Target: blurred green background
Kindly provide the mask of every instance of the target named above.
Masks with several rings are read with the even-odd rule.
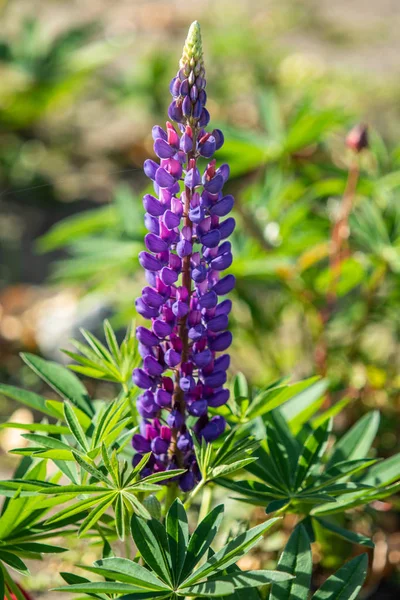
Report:
[[[0,54],[0,381],[40,389],[39,381],[22,367],[18,352],[26,349],[66,362],[61,351],[82,326],[98,333],[103,318],[107,315],[118,329],[135,317],[134,301],[144,280],[136,262],[143,238],[141,195],[148,185],[141,170],[144,159],[152,155],[151,126],[164,123],[169,102],[168,84],[176,70],[188,26],[195,18],[202,23],[211,125],[224,129],[226,142],[216,158],[232,166],[228,191],[236,197],[235,214],[238,225],[233,241],[235,260],[232,270],[238,281],[231,324],[234,333],[233,372],[240,370],[258,385],[289,374],[294,379],[318,374],[328,379],[326,406],[339,401],[348,406],[335,425],[344,430],[364,411],[377,406],[383,415],[377,450],[382,457],[399,450],[400,242],[400,144],[399,13],[397,1],[259,0],[230,1],[86,0],[15,0],[1,3]],[[399,517],[382,506],[377,560],[371,586],[383,581],[390,593],[393,569],[400,563]],[[343,208],[343,195],[349,197],[348,177],[357,172],[338,272],[332,280],[332,233]],[[368,123],[370,147],[357,154],[346,145],[346,135],[356,123]],[[0,396],[0,414],[3,420],[17,408]],[[35,587],[48,586],[48,574],[44,568],[35,578]],[[14,433],[1,436],[2,450],[15,446]],[[34,418],[25,410],[19,410],[12,420]],[[112,390],[102,383],[102,397],[112,396]],[[5,472],[12,463],[0,456]]]

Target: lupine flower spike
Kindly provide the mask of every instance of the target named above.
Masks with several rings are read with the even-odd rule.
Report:
[[[217,168],[212,154],[222,146],[224,139],[221,130],[205,131],[210,118],[205,106],[207,98],[200,27],[196,21],[190,27],[177,74],[171,82],[170,89],[173,99],[168,112],[170,119],[178,124],[177,128],[169,121],[164,129],[158,126],[153,127],[154,150],[161,161],[145,160],[144,171],[153,182],[155,194],[144,195],[145,224],[149,232],[145,237],[146,251],[140,253],[139,260],[145,271],[147,283],[136,303],[137,312],[151,321],[151,328],[138,326],[137,335],[143,366],[133,372],[133,382],[144,390],[138,400],[137,408],[142,418],[141,433],[134,436],[135,465],[145,452],[153,453],[142,474],[174,468],[188,469],[179,479],[179,486],[184,492],[192,489],[199,477],[193,446],[193,435],[210,443],[226,430],[223,416],[209,416],[209,407],[218,407],[228,402],[229,392],[225,387],[230,358],[225,352],[232,343],[232,335],[227,329],[231,303],[229,299],[219,300],[233,289],[236,280],[232,274],[220,276],[232,263],[231,243],[226,240],[234,230],[235,222],[232,217],[224,219],[232,209],[235,199],[230,195],[224,195],[222,189],[229,176],[229,168],[226,163]],[[198,161],[201,156],[209,161],[203,173],[199,170]],[[190,430],[187,423],[189,415],[194,425]]]

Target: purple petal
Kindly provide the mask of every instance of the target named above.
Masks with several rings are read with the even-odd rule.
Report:
[[[149,306],[153,308],[158,308],[165,303],[165,297],[149,286],[146,286],[142,291],[142,297],[145,303]]]
[[[162,239],[158,236],[153,233],[148,233],[144,238],[147,249],[152,252],[156,253],[163,252],[168,250],[168,244]]]
[[[157,361],[157,359],[152,356],[148,356],[144,358],[143,364],[144,368],[147,373],[152,376],[159,376],[163,373],[164,369],[162,365]]]
[[[149,178],[153,180],[155,179],[155,175],[157,170],[158,170],[159,166],[156,162],[150,159],[147,159],[144,163],[143,168],[145,175]]]
[[[159,310],[155,308],[153,308],[146,304],[142,298],[141,297],[136,299],[135,304],[136,309],[138,313],[142,316],[147,319],[156,318],[159,314]]]
[[[210,340],[209,345],[210,349],[217,352],[224,351],[231,345],[232,341],[232,334],[230,331],[226,331],[217,335],[214,339]]]
[[[168,392],[160,388],[158,388],[155,395],[155,401],[158,406],[162,408],[170,407],[172,402],[172,395]]]
[[[175,181],[175,179],[167,170],[162,167],[159,167],[155,175],[155,179],[157,184],[162,188],[168,188],[174,185]]]
[[[160,278],[163,283],[167,285],[173,285],[177,280],[179,276],[178,272],[172,269],[167,267],[163,267],[160,273]]]
[[[152,136],[154,141],[155,141],[159,138],[160,138],[166,141],[167,139],[167,134],[164,130],[164,129],[159,126],[154,126],[152,129]]]
[[[149,347],[159,345],[159,340],[155,334],[153,333],[148,329],[142,326],[138,326],[136,329],[136,336],[139,342]]]
[[[212,308],[216,306],[218,299],[217,295],[214,291],[210,291],[203,295],[203,296],[199,297],[199,303],[202,308]]]
[[[225,330],[228,326],[228,317],[226,314],[222,314],[212,318],[207,324],[207,329],[210,331],[215,332],[219,332]]]
[[[221,217],[226,216],[232,210],[234,203],[234,199],[232,195],[228,195],[224,197],[212,207],[210,211],[212,215],[215,215]]]
[[[158,218],[149,214],[150,213],[146,213],[144,218],[144,222],[146,227],[150,232],[156,234],[154,235],[159,235],[160,231],[160,227]]]
[[[153,383],[153,382],[151,378],[143,369],[137,368],[133,371],[132,379],[133,377],[133,382],[139,387],[143,389],[147,389],[152,387]]]
[[[219,224],[219,229],[221,236],[221,240],[226,238],[230,236],[234,230],[235,228],[236,223],[234,218],[231,217]]]
[[[162,339],[166,337],[171,334],[172,330],[172,326],[168,323],[164,321],[158,319],[153,322],[153,323],[152,327],[154,332],[157,337]]]
[[[181,354],[172,349],[168,349],[164,356],[164,359],[167,365],[172,368],[176,367],[181,361]]]
[[[170,144],[166,141],[164,139],[158,138],[154,143],[153,147],[155,153],[159,158],[164,159],[170,158],[173,157],[177,150],[170,146]]]
[[[215,393],[212,397],[208,399],[208,406],[215,408],[219,407],[227,403],[229,399],[229,394],[230,396],[229,390],[225,389],[224,389]]]
[[[147,270],[152,271],[159,271],[162,267],[162,265],[160,261],[155,257],[147,252],[144,252],[144,251],[139,253],[139,262],[142,267]]]
[[[227,294],[235,287],[235,283],[236,281],[234,276],[230,274],[224,277],[220,280],[213,286],[213,290],[217,295],[221,296]]]
[[[224,431],[226,425],[225,420],[222,416],[216,415],[204,426],[200,433],[200,434],[206,441],[211,442],[218,438]]]
[[[221,234],[219,230],[220,229],[213,229],[201,236],[200,237],[200,242],[205,246],[208,248],[212,248],[218,246],[219,243],[221,239]]]
[[[227,377],[226,372],[224,371],[215,371],[210,375],[205,378],[204,382],[207,387],[215,388],[219,388],[220,387],[226,383]]]

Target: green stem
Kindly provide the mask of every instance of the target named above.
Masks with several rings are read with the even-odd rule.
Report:
[[[132,425],[134,426],[136,422],[136,413],[134,404],[132,400],[129,387],[127,383],[126,382],[122,382],[122,386],[123,390],[127,397],[129,402],[129,404],[132,420]]]
[[[210,511],[210,509],[212,501],[212,488],[209,484],[208,486],[204,487],[202,498],[199,515],[198,520],[200,522],[207,516]]]
[[[184,506],[186,510],[190,507],[192,503],[194,498],[198,493],[204,486],[206,482],[203,478],[192,491],[184,504]]]
[[[170,507],[177,497],[178,497],[179,493],[179,489],[177,483],[172,483],[165,487],[167,488],[166,489],[165,503],[164,510],[164,514],[166,515]]]

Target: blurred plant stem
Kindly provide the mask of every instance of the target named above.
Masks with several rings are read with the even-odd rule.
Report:
[[[318,317],[320,325],[320,337],[316,344],[315,357],[316,368],[318,373],[325,378],[328,374],[328,366],[329,344],[327,333],[327,328],[335,312],[337,297],[337,288],[340,280],[342,264],[345,257],[345,245],[350,233],[349,219],[353,206],[360,174],[359,162],[355,154],[349,166],[346,186],[339,209],[338,217],[333,226],[331,234],[329,259],[330,279],[326,297],[326,303],[318,313]],[[332,402],[331,396],[328,391],[324,407],[328,408]],[[346,395],[351,391],[347,388],[344,393]]]

